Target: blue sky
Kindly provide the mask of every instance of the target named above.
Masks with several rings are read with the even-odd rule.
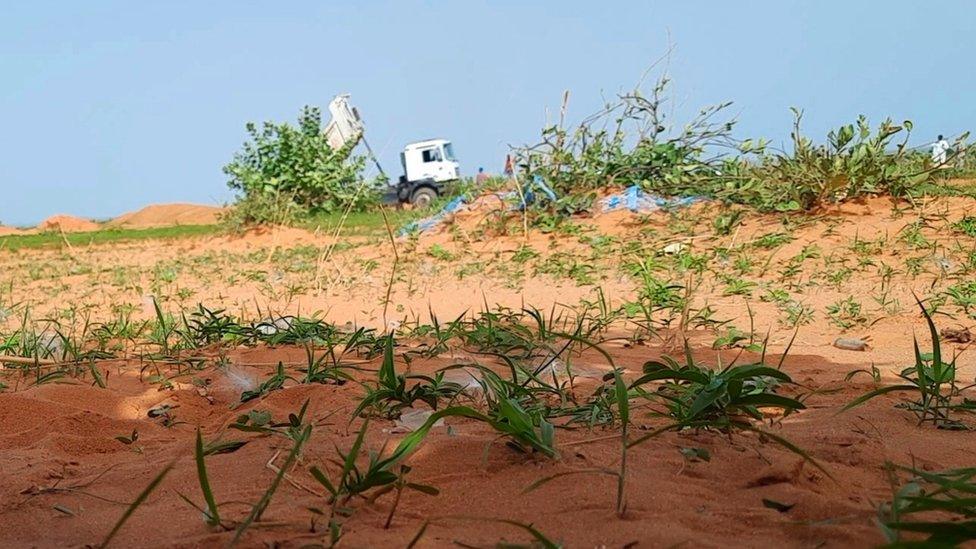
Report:
[[[875,122],[885,116],[916,121],[915,144],[975,127],[976,9],[967,1],[602,2],[565,0],[557,2],[473,1],[237,2],[6,2],[0,13],[0,223],[27,225],[56,212],[104,218],[154,202],[222,203],[230,198],[221,169],[244,140],[246,121],[293,120],[304,103],[325,106],[335,93],[349,92],[366,120],[368,136],[388,172],[398,172],[397,152],[406,142],[435,136],[452,139],[465,172],[500,171],[508,145],[534,141],[549,112],[557,111],[563,90],[570,89],[569,118],[580,118],[600,108],[602,97],[630,87],[650,64],[674,44],[670,65],[677,112],[732,99],[740,136],[766,136],[780,144],[788,135],[791,105],[806,109],[805,126],[815,137],[863,112]]]

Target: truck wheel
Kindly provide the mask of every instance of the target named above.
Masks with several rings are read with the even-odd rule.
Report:
[[[417,208],[428,208],[438,196],[436,191],[429,187],[422,187],[415,190],[411,196],[410,203]]]

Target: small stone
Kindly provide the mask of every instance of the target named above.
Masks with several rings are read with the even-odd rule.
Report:
[[[866,351],[868,347],[867,342],[861,339],[853,338],[837,338],[833,344],[834,347],[845,350],[858,351]]]
[[[676,254],[681,252],[686,248],[685,244],[679,242],[675,242],[667,245],[662,249],[663,253],[670,255]]]
[[[293,316],[283,316],[276,318],[267,318],[260,321],[256,327],[255,330],[259,333],[266,336],[274,335],[280,332],[290,330],[297,318]]]
[[[412,409],[401,413],[400,418],[395,421],[395,425],[391,432],[395,433],[405,433],[415,431],[425,424],[433,412],[429,410],[416,410]],[[443,419],[439,419],[434,424],[435,427],[444,425]]]

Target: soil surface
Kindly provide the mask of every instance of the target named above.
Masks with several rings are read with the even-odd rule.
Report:
[[[70,250],[1,251],[0,333],[6,337],[22,325],[15,304],[28,303],[38,330],[51,329],[50,318],[66,333],[82,333],[85,323],[143,322],[155,318],[154,300],[177,319],[200,304],[249,321],[289,314],[402,333],[435,314],[442,324],[486,309],[534,307],[550,316],[634,304],[652,286],[645,273],[682,288],[689,305],[642,336],[639,317],[619,317],[600,338],[602,347],[628,380],[640,375],[644,362],[680,355],[686,337],[697,361],[716,366],[762,359],[742,342],[724,349],[715,342],[733,326],[756,342],[768,340],[766,363],[777,364],[797,382],[782,394],[802,398],[807,408],[783,418],[770,415],[762,428],[797,445],[823,469],[756,433],[668,432],[634,448],[627,454],[626,513],[615,514],[616,478],[582,473],[560,477],[526,493],[527,488],[546,476],[620,467],[620,428],[556,424],[557,459],[515,451],[485,423],[447,417],[407,460],[410,481],[436,487],[438,496],[405,490],[388,529],[384,526],[396,499],[391,492],[353,501],[338,547],[405,547],[420,533],[415,547],[490,546],[533,541],[527,531],[495,519],[525,522],[566,547],[864,547],[885,542],[876,522],[878,507],[892,497],[887,462],[934,470],[975,466],[976,436],[919,425],[896,392],[842,413],[843,405],[886,383],[913,362],[912,334],[929,350],[928,330],[913,296],[938,308],[937,327],[974,327],[963,290],[972,277],[973,238],[954,229],[976,201],[956,198],[906,204],[878,198],[795,219],[747,213],[729,232],[714,229],[728,210],[704,203],[676,212],[601,214],[555,232],[521,234],[519,219],[498,221],[500,208],[483,201],[430,233],[398,238],[395,252],[385,234],[348,238],[288,228],[169,241],[130,242]],[[206,440],[246,442],[238,451],[206,457],[209,480],[228,526],[241,523],[271,484],[293,446],[286,437],[230,429],[239,415],[262,409],[281,422],[307,402],[313,434],[261,517],[241,538],[240,547],[298,547],[328,544],[326,491],[310,474],[313,466],[337,475],[336,450],[349,451],[364,420],[352,415],[381,359],[356,358],[353,380],[340,385],[284,382],[284,388],[241,404],[241,395],[271,376],[279,360],[295,378],[307,364],[306,348],[292,345],[210,345],[180,353],[196,367],[165,360],[143,339],[121,343],[117,357],[94,362],[107,387],[96,385],[85,362],[72,366],[82,373],[38,385],[38,372],[8,366],[1,395],[0,547],[97,546],[138,494],[170,463],[174,468],[124,525],[113,542],[116,547],[226,547],[235,533],[208,526],[193,505],[204,506],[193,456],[197,428]],[[457,342],[435,358],[403,358],[430,338],[402,336],[395,364],[400,373],[431,374],[450,365],[476,363],[504,373],[504,365]],[[572,356],[575,371],[569,393],[584,401],[612,368],[606,356],[591,350]],[[406,435],[398,421],[375,416],[368,424],[365,447],[387,453]],[[957,357],[960,381],[973,382],[976,368],[968,343],[942,342],[944,354]],[[666,422],[634,399],[632,437],[649,432]],[[838,337],[866,341],[865,351],[851,351],[833,346]],[[460,402],[478,408],[481,397],[472,392]],[[163,404],[171,407],[167,417],[148,417]]]
[[[43,231],[83,232],[88,232],[98,230],[101,225],[91,220],[69,215],[60,214],[49,217],[36,226],[38,230]]]
[[[223,208],[203,205],[179,203],[172,204],[157,204],[151,205],[134,212],[123,214],[108,222],[109,227],[146,228],[179,225],[207,225],[217,223]]]

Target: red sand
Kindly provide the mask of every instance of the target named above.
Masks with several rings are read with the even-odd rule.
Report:
[[[716,433],[667,434],[633,449],[628,458],[627,511],[623,520],[614,515],[615,481],[596,475],[565,477],[525,495],[522,489],[545,476],[577,470],[618,466],[619,444],[607,430],[557,430],[558,460],[517,454],[485,426],[469,420],[447,419],[452,431],[437,427],[410,459],[412,481],[437,486],[438,497],[405,492],[391,529],[382,528],[393,494],[354,503],[358,511],[345,525],[345,547],[404,547],[427,519],[433,521],[418,547],[445,547],[456,541],[485,547],[501,540],[527,542],[526,534],[511,527],[457,517],[496,517],[530,522],[553,539],[574,547],[653,547],[686,544],[697,547],[746,546],[758,547],[867,546],[883,541],[873,521],[876,505],[891,495],[883,466],[886,459],[930,469],[970,465],[976,441],[969,435],[918,427],[907,413],[894,409],[895,398],[881,399],[855,411],[836,415],[843,404],[872,385],[841,383],[845,370],[814,356],[788,357],[784,369],[808,387],[841,390],[809,398],[808,408],[770,429],[805,448],[833,475],[833,479],[775,444],[762,442],[752,435],[723,436]],[[194,376],[211,382],[205,393],[183,380],[165,392],[138,380],[138,364],[102,364],[109,375],[109,388],[51,384],[2,395],[0,413],[7,427],[0,437],[5,466],[0,471],[0,546],[78,546],[99,543],[126,508],[117,502],[130,502],[166,464],[176,459],[176,468],[124,527],[115,546],[206,547],[227,545],[234,532],[212,531],[178,493],[203,505],[191,452],[197,424],[208,439],[249,441],[239,452],[207,457],[210,480],[226,520],[242,520],[275,476],[266,462],[281,465],[291,443],[278,436],[269,437],[226,429],[234,417],[251,409],[269,410],[280,420],[310,399],[309,415],[317,424],[301,459],[277,493],[263,521],[247,533],[241,547],[297,547],[325,540],[324,524],[308,507],[327,509],[323,490],[307,473],[313,464],[336,472],[334,446],[350,448],[361,421],[347,422],[362,389],[357,386],[292,386],[231,411],[241,391],[223,373],[209,368]],[[302,349],[259,349],[232,352],[229,361],[248,377],[266,378],[271,369],[246,365],[280,360],[302,362]],[[660,351],[611,347],[619,364],[633,372]],[[403,436],[388,434],[393,422],[373,420],[366,442],[374,450]],[[172,404],[179,424],[168,428],[146,417],[147,410],[165,401]],[[710,462],[685,463],[680,448],[701,447],[712,453]],[[635,405],[636,430],[660,424]],[[413,362],[411,372],[430,372],[450,360]],[[795,506],[785,514],[763,506],[763,498]],[[139,432],[137,443],[127,446],[112,437]]]
[[[845,382],[848,371],[878,366],[886,383],[912,360],[911,333],[924,337],[926,328],[912,301],[912,291],[926,296],[938,273],[909,276],[902,271],[888,283],[904,308],[845,334],[819,314],[813,323],[802,327],[783,368],[809,393],[805,409],[768,429],[796,443],[827,469],[833,479],[779,446],[751,434],[667,433],[634,449],[628,457],[627,512],[622,520],[614,514],[615,483],[609,476],[568,476],[525,494],[527,485],[553,474],[619,465],[617,430],[557,429],[558,460],[518,454],[481,423],[448,418],[408,460],[413,481],[438,487],[440,496],[405,492],[391,529],[383,528],[393,495],[353,503],[357,511],[345,524],[341,547],[405,547],[426,521],[431,523],[417,547],[492,546],[500,541],[528,543],[527,535],[513,527],[469,519],[490,517],[531,522],[546,535],[571,547],[863,547],[884,543],[875,521],[878,506],[892,496],[884,463],[913,464],[927,470],[973,466],[976,436],[918,426],[911,413],[894,407],[901,397],[889,395],[842,414],[843,405],[877,386],[864,375]],[[327,509],[324,491],[308,473],[313,465],[335,471],[335,446],[348,451],[362,420],[348,421],[364,391],[358,384],[299,386],[289,381],[285,389],[231,411],[242,390],[235,378],[214,364],[222,353],[238,377],[266,380],[278,359],[296,368],[305,361],[303,348],[206,350],[206,368],[178,376],[174,368],[136,360],[100,362],[109,384],[104,390],[85,381],[30,387],[30,375],[0,394],[0,456],[0,546],[89,546],[100,543],[136,495],[174,458],[175,469],[122,529],[113,546],[194,547],[226,546],[234,533],[211,530],[179,494],[203,505],[192,456],[197,425],[208,439],[249,441],[236,453],[206,458],[212,484],[226,521],[241,521],[275,477],[267,462],[280,467],[290,446],[287,440],[227,429],[235,417],[252,409],[269,410],[280,421],[307,400],[316,425],[302,458],[281,485],[261,523],[249,529],[241,547],[295,547],[327,543],[324,520],[308,508]],[[518,290],[487,278],[457,278],[445,263],[431,263],[424,251],[434,244],[500,263],[522,244],[519,236],[460,242],[445,230],[421,237],[414,252],[401,251],[402,260],[443,269],[397,281],[391,293],[390,318],[424,314],[431,305],[443,321],[488,302],[516,308],[526,303],[547,311],[554,303],[576,304],[593,290],[542,276],[529,276]],[[330,291],[317,293],[307,284],[296,300],[269,303],[258,285],[189,271],[176,283],[193,291],[192,300],[240,311],[259,300],[266,310],[325,311],[337,323],[352,319],[381,327],[386,321],[383,303],[391,260],[388,243],[363,245],[331,256],[312,272],[340,280]],[[273,248],[311,244],[328,246],[332,236],[290,229],[232,238],[223,236],[173,242],[158,241],[90,248],[78,256],[94,265],[126,265],[144,274],[160,261],[203,259],[214,252],[245,253],[252,261],[245,268],[276,273]],[[866,240],[893,235],[877,260],[901,266],[896,236],[915,216],[893,214],[886,199],[834,208],[828,221],[840,223],[826,233],[822,217],[794,230],[795,240],[775,251],[755,252],[775,262],[766,280],[775,288],[779,265],[813,242],[827,249],[845,250],[854,235]],[[113,290],[109,279],[58,276],[56,293],[40,281],[17,283],[15,300],[43,302],[45,313],[61,310],[65,301],[87,303],[104,299],[93,311],[108,318],[111,304],[139,301],[135,283]],[[722,283],[702,286],[701,297],[740,327],[746,325],[744,301],[751,304],[758,331],[770,330],[770,349],[781,352],[794,334],[771,303],[722,294]],[[872,296],[878,274],[856,275],[841,288],[819,285],[802,296],[817,312],[843,295]],[[685,240],[691,246],[720,246],[782,229],[777,216],[754,216],[725,239]],[[594,218],[602,233],[628,238],[639,228],[666,229],[664,216],[639,219],[613,214]],[[658,346],[624,348],[618,341],[605,346],[630,378],[665,350]],[[529,238],[541,253],[587,251],[575,238],[532,233]],[[972,200],[934,201],[918,210],[954,221],[973,209]],[[371,421],[366,445],[374,451],[399,439],[390,420]],[[695,329],[691,345],[709,365],[720,362],[709,347],[717,334]],[[635,437],[662,423],[635,399],[632,403]],[[962,352],[958,362],[963,383],[973,379],[976,365],[964,345],[945,343],[944,353]],[[448,357],[397,364],[401,372],[428,373],[455,362]],[[147,410],[163,402],[174,403],[176,424],[168,428],[147,417]],[[618,303],[633,291],[633,281],[613,277],[599,284]],[[839,335],[869,338],[870,348],[863,353],[840,350],[830,344]],[[0,256],[9,261],[62,262],[57,251],[38,252],[36,257]],[[707,448],[710,462],[686,463],[681,448]],[[160,373],[170,376],[174,388],[162,390],[147,377]],[[577,360],[594,368],[607,368],[604,359],[591,353]],[[355,260],[378,263],[374,274],[358,275]],[[575,391],[580,400],[591,394],[593,381],[582,380]],[[949,250],[956,236],[926,229]],[[935,318],[940,328],[970,321],[941,315]],[[138,429],[139,440],[130,446],[113,439]],[[794,506],[785,513],[766,507],[763,498]],[[464,231],[475,231],[481,221],[459,218]],[[707,206],[699,206],[702,227],[711,225]],[[721,353],[722,365],[738,356],[732,349]],[[209,382],[207,391],[192,385],[193,378]],[[219,265],[216,269],[241,269],[241,264]]]
[[[37,230],[44,231],[83,232],[95,231],[99,229],[100,225],[91,220],[63,214],[48,217],[37,226]]]
[[[110,221],[108,225],[113,227],[144,228],[177,225],[207,225],[217,223],[219,215],[223,212],[224,208],[192,204],[174,203],[149,205],[137,211],[124,214]]]

